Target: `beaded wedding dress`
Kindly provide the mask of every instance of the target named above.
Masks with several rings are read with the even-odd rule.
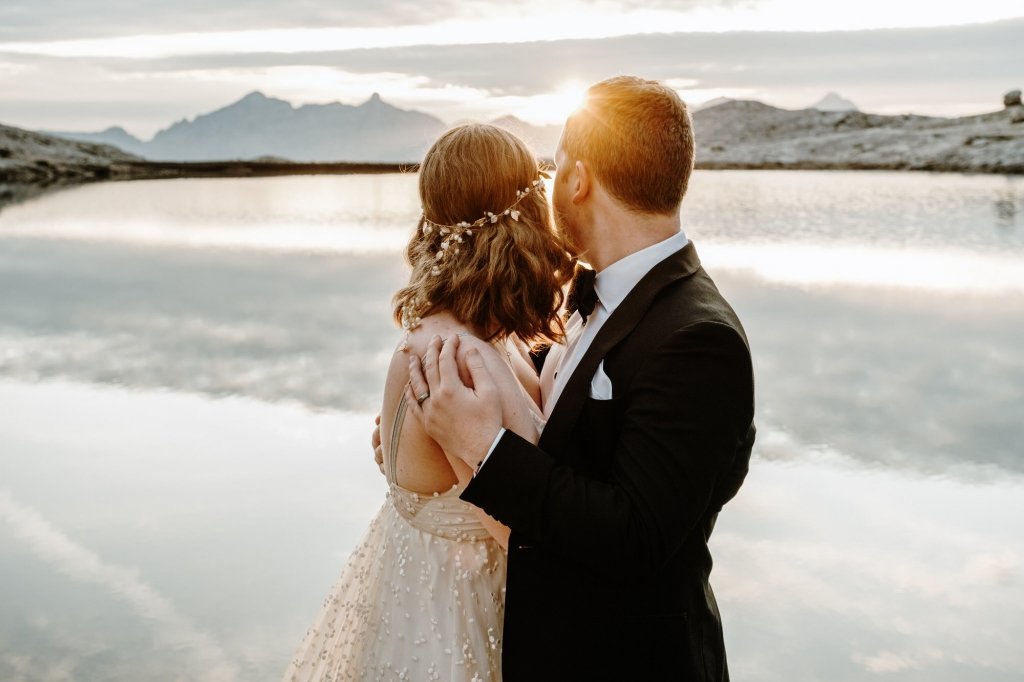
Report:
[[[385,502],[327,596],[285,673],[285,682],[361,680],[449,680],[467,682],[500,679],[501,635],[505,596],[506,556],[499,544],[488,534],[471,505],[459,499],[460,487],[426,496],[402,488],[393,481],[399,437],[406,410],[404,394],[399,404],[389,450],[388,493]]]

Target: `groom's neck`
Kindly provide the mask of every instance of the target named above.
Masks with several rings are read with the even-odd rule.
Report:
[[[681,222],[678,210],[671,214],[659,214],[643,213],[626,209],[616,202],[609,202],[593,213],[589,234],[591,238],[585,260],[598,272],[619,260],[677,234],[681,229]]]

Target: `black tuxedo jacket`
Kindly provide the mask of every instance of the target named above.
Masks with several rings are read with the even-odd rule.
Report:
[[[735,314],[701,266],[692,242],[651,269],[605,322],[560,395],[537,447],[508,431],[462,496],[511,528],[503,651],[503,672],[506,680],[728,680],[720,616],[708,581],[712,563],[707,543],[720,508],[735,495],[745,476],[755,432],[752,366],[745,334]],[[612,400],[589,398],[591,380],[601,360],[614,389]]]

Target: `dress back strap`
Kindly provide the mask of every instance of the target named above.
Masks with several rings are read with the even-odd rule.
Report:
[[[390,441],[389,454],[389,475],[391,482],[397,485],[396,472],[398,449],[401,434],[407,409],[407,400],[405,392],[403,391],[397,408]]]

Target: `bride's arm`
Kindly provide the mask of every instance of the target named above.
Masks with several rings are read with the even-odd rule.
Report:
[[[474,512],[490,535],[494,538],[507,553],[510,534],[510,528],[505,526],[478,507],[474,506]],[[465,488],[472,479],[473,473],[469,466],[459,458],[448,456],[449,461],[459,480],[460,488]]]
[[[540,402],[539,380],[531,362],[524,360],[520,363],[518,370],[512,366],[515,355],[507,355],[482,340],[467,336],[461,338],[457,353],[460,377],[467,386],[472,387],[472,380],[466,367],[466,355],[471,348],[475,348],[479,351],[487,369],[497,385],[500,393],[504,427],[517,433],[532,435],[536,439],[540,432],[540,427],[543,423]]]
[[[504,427],[519,433],[533,433],[539,435],[539,426],[543,423],[539,407],[535,401],[540,399],[532,397],[517,375],[516,371],[501,353],[488,343],[474,337],[465,336],[460,339],[458,355],[460,370],[464,383],[471,386],[471,380],[465,368],[465,355],[471,347],[479,350],[485,364],[498,386],[501,396]],[[507,550],[510,529],[477,507],[476,513],[487,530],[503,548]],[[445,454],[459,479],[460,487],[468,485],[475,472],[460,458]],[[532,363],[528,366],[532,372]]]

